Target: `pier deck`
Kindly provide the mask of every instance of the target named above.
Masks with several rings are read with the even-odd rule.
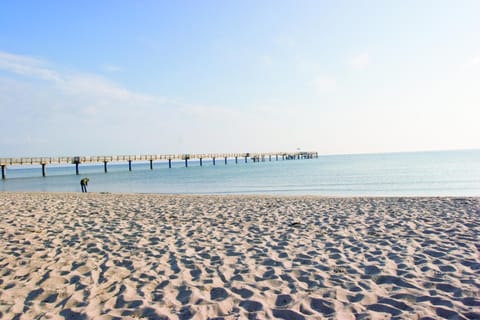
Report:
[[[224,159],[225,164],[227,164],[227,159],[235,159],[235,163],[238,163],[238,158],[242,158],[247,163],[249,158],[254,162],[264,161],[268,158],[269,162],[274,158],[278,161],[280,157],[282,160],[291,159],[309,159],[318,157],[318,152],[313,152],[298,151],[296,152],[277,152],[255,153],[216,153],[194,154],[175,154],[153,155],[128,155],[106,156],[81,156],[59,157],[32,157],[10,158],[0,158],[0,163],[2,174],[2,179],[6,179],[6,166],[41,165],[42,169],[42,176],[46,176],[46,165],[51,164],[70,164],[75,165],[77,176],[79,173],[79,165],[82,163],[104,163],[104,171],[107,172],[107,164],[110,162],[128,162],[130,172],[132,169],[132,161],[150,161],[150,169],[153,169],[153,161],[167,161],[171,169],[171,162],[177,160],[181,160],[185,161],[185,166],[188,167],[188,161],[192,159],[200,161],[200,167],[203,163],[203,159],[212,159],[215,166],[216,159]]]

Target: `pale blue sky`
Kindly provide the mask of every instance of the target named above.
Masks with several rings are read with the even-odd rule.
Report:
[[[480,148],[480,1],[297,1],[0,1],[0,157],[33,156],[223,152],[286,151],[301,149],[318,151],[322,154],[384,152]]]

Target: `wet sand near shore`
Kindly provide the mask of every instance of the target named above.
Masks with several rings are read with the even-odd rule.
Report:
[[[475,319],[480,319],[480,198],[347,198],[264,196],[195,196],[177,195],[66,193],[7,193],[0,193],[0,319],[138,319]]]

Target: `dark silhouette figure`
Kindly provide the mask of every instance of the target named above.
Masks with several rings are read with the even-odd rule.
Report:
[[[81,179],[80,183],[82,191],[86,193],[87,191],[87,187],[89,180],[89,179],[85,177],[86,178]]]

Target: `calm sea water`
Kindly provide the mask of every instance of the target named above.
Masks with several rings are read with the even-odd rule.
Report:
[[[480,196],[480,150],[454,151],[353,155],[343,155],[321,156],[317,159],[268,161],[256,163],[239,158],[236,165],[234,159],[229,159],[227,165],[217,159],[216,165],[204,160],[202,168],[196,161],[190,161],[187,169],[182,162],[173,163],[171,170],[166,162],[154,162],[154,169],[150,170],[149,163],[133,163],[131,173],[127,163],[109,164],[108,173],[104,173],[102,165],[80,165],[80,176],[75,175],[75,165],[61,167],[47,166],[47,177],[41,177],[41,166],[13,168],[7,167],[7,179],[0,182],[0,191],[38,191],[61,192],[80,192],[80,178],[87,176],[90,180],[88,188],[89,192],[136,193],[225,194],[269,194],[347,196]]]

